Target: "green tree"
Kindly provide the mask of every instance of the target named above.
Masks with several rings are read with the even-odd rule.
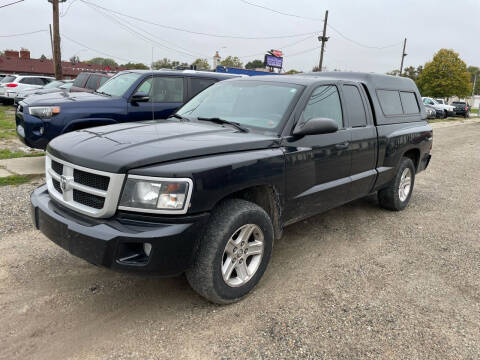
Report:
[[[80,58],[77,56],[72,56],[69,60],[72,64],[76,64],[80,62]]]
[[[99,65],[101,66],[113,68],[118,67],[118,65],[114,59],[108,58],[96,57],[86,61],[88,64]]]
[[[475,86],[474,93],[475,95],[479,95],[480,93],[480,68],[475,66],[469,66],[466,70],[470,73],[472,85],[475,81]],[[475,79],[476,76],[476,81]]]
[[[142,63],[137,63],[128,62],[128,63],[119,65],[122,68],[131,69],[135,69],[148,70],[149,68],[149,67]]]
[[[410,66],[405,68],[401,76],[410,78],[411,79],[415,81],[417,81],[418,77],[419,77],[423,70],[423,66],[420,65],[415,68],[416,67]]]
[[[209,70],[210,68],[210,66],[207,59],[197,58],[191,65],[192,67],[195,66],[197,70]]]
[[[284,74],[289,75],[302,73],[302,71],[298,71],[294,69],[290,69],[290,70],[284,73]]]
[[[40,60],[43,61],[47,60],[47,58],[43,53],[40,57]]]
[[[249,62],[245,65],[246,70],[247,69],[265,68],[263,67],[265,67],[264,62],[264,61],[257,59],[254,60]]]
[[[160,69],[174,69],[178,67],[186,67],[190,66],[188,64],[184,62],[182,63],[178,61],[173,61],[167,58],[163,58],[163,59],[153,62],[152,67],[157,70]]]
[[[448,49],[440,49],[434,56],[431,62],[426,63],[418,79],[418,85],[422,92],[422,95],[442,98],[454,96],[460,96],[458,97],[468,96],[471,92],[470,74],[467,70],[466,64],[460,58],[458,53]]]
[[[223,60],[221,61],[221,65],[227,67],[239,68],[243,68],[243,64],[240,59],[236,56],[235,57],[229,56]]]

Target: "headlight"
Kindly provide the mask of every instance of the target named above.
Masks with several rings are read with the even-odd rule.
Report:
[[[36,116],[42,118],[50,118],[54,115],[60,113],[60,107],[58,106],[42,106],[40,107],[29,107],[29,114],[33,116]]]
[[[184,214],[187,212],[193,187],[193,183],[191,179],[185,178],[166,178],[146,177],[134,175],[129,175],[120,200],[119,209],[140,212],[175,214]]]

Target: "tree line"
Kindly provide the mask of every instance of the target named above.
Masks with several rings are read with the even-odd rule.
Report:
[[[441,49],[435,53],[432,60],[423,65],[406,67],[400,76],[407,77],[414,80],[422,95],[438,98],[446,98],[454,96],[465,97],[472,95],[472,89],[475,76],[477,80],[475,84],[474,94],[480,94],[480,71],[479,67],[473,66],[467,66],[466,64],[455,51],[448,49]],[[398,76],[400,72],[399,70],[394,70],[386,74]]]

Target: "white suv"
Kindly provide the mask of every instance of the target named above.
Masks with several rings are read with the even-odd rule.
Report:
[[[453,106],[445,104],[442,100],[442,103],[438,102],[438,99],[436,100],[432,98],[428,97],[422,97],[422,100],[425,105],[430,105],[434,107],[437,110],[443,111],[443,117],[446,118],[447,116],[451,116],[455,114]]]
[[[30,89],[40,88],[44,86],[55,79],[53,77],[41,76],[19,75],[6,75],[0,82],[0,102],[7,103],[12,103],[19,92]]]

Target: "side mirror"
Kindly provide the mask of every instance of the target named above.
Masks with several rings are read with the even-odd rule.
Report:
[[[293,132],[293,135],[298,136],[313,135],[331,133],[338,131],[338,124],[333,119],[327,118],[314,118],[303,123],[299,124],[298,123]]]
[[[149,96],[147,93],[140,91],[134,94],[131,99],[131,102],[148,102],[149,100]]]

